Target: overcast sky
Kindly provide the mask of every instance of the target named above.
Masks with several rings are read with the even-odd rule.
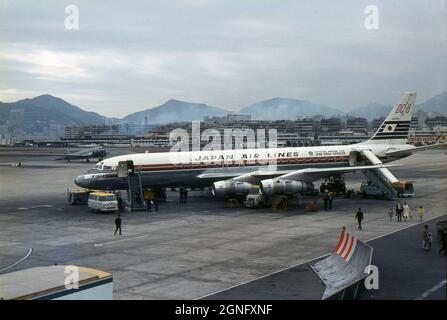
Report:
[[[196,102],[236,110],[263,99],[278,97],[305,99],[347,110],[373,102],[393,104],[403,91],[417,91],[419,103],[447,89],[447,0],[382,0],[322,1],[244,0],[111,1],[73,0],[34,1],[0,0],[0,101],[13,101],[46,93],[60,97],[87,110],[95,111],[108,116],[120,116],[161,104],[170,98]],[[379,30],[367,30],[364,25],[366,5],[375,5],[379,10]],[[65,7],[72,4],[79,8],[79,30],[65,29]]]

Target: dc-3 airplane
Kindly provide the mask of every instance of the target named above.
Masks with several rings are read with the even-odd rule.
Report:
[[[81,160],[85,159],[87,161],[85,162],[90,162],[90,159],[98,159],[98,161],[102,161],[106,156],[107,154],[106,150],[102,147],[95,147],[87,149],[72,153],[68,153],[61,155],[59,156],[61,157],[54,159],[57,160],[67,160],[68,162],[72,160]]]
[[[142,188],[187,187],[193,188],[210,187],[215,196],[248,194],[254,185],[259,185],[260,192],[266,196],[296,194],[309,191],[314,188],[313,182],[324,177],[340,175],[357,171],[371,171],[391,184],[399,181],[387,168],[393,165],[384,164],[409,156],[415,152],[429,148],[443,146],[439,144],[428,146],[416,147],[407,143],[411,118],[413,113],[416,96],[415,92],[405,92],[372,138],[364,142],[350,145],[256,149],[177,152],[130,154],[110,158],[100,162],[87,173],[76,177],[75,184],[88,189],[117,190],[128,188],[128,179],[118,174],[120,164],[129,161],[140,174]]]

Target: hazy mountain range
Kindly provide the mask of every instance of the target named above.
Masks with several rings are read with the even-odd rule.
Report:
[[[230,112],[228,111],[217,107],[209,106],[205,104],[193,103],[176,100],[171,99],[161,105],[142,111],[132,113],[122,119],[125,123],[144,124],[147,118],[147,124],[164,124],[172,122],[181,122],[198,120],[202,120],[204,116],[222,116],[226,115]]]
[[[310,117],[316,115],[325,115],[329,117],[341,115],[344,113],[337,109],[327,106],[304,100],[280,98],[274,98],[258,102],[253,104],[240,110],[239,113],[250,115],[255,119],[266,120],[293,120],[302,117]]]
[[[386,116],[392,107],[375,103],[371,103],[351,111],[347,114],[336,108],[304,100],[280,98],[275,98],[257,102],[238,111],[229,111],[221,108],[199,103],[194,103],[176,100],[169,100],[161,105],[130,114],[121,119],[109,118],[94,112],[88,112],[57,97],[46,94],[34,98],[21,100],[16,102],[4,103],[0,102],[0,125],[13,121],[16,125],[25,128],[32,128],[37,123],[49,123],[59,125],[65,125],[73,123],[90,124],[119,123],[144,124],[165,124],[171,122],[177,122],[197,120],[201,120],[206,116],[223,116],[230,113],[250,114],[254,119],[267,120],[295,119],[299,117],[308,117],[316,115],[323,115],[327,117],[336,116],[357,116],[371,119]],[[418,105],[418,109],[423,111],[430,115],[447,114],[447,92],[443,92]]]

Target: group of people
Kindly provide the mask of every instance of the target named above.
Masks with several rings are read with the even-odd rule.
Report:
[[[156,206],[155,207],[155,212],[158,212],[159,208],[159,203],[157,198],[156,197],[153,199],[149,199],[145,200],[146,204],[146,211],[148,212],[152,212],[152,205]]]
[[[187,201],[188,194],[188,190],[186,188],[182,187],[181,187],[179,191],[180,197],[180,203],[186,203]]]
[[[336,195],[334,191],[328,191],[326,190],[323,200],[324,202],[324,207],[325,211],[327,211],[332,209],[333,201]]]
[[[403,202],[398,201],[395,208],[395,213],[391,207],[388,212],[390,222],[392,221],[394,216],[396,216],[398,222],[407,221],[411,221],[413,218],[413,210],[412,210],[407,202]],[[425,209],[423,206],[419,206],[417,210],[418,210],[419,220],[422,222],[425,214]]]

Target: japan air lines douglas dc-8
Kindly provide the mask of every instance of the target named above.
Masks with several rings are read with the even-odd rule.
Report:
[[[211,187],[214,195],[248,194],[253,185],[259,185],[260,192],[267,196],[300,193],[313,190],[313,182],[324,177],[344,174],[356,171],[373,170],[392,183],[398,181],[388,169],[391,165],[387,163],[406,157],[417,151],[440,146],[439,144],[430,146],[416,147],[407,143],[411,120],[415,104],[416,92],[405,92],[376,132],[368,141],[349,145],[253,149],[200,151],[128,154],[103,160],[85,174],[76,177],[75,184],[88,189],[115,190],[128,189],[128,180],[118,174],[118,165],[123,162],[131,163],[139,174],[143,188],[187,187],[192,188]]]

